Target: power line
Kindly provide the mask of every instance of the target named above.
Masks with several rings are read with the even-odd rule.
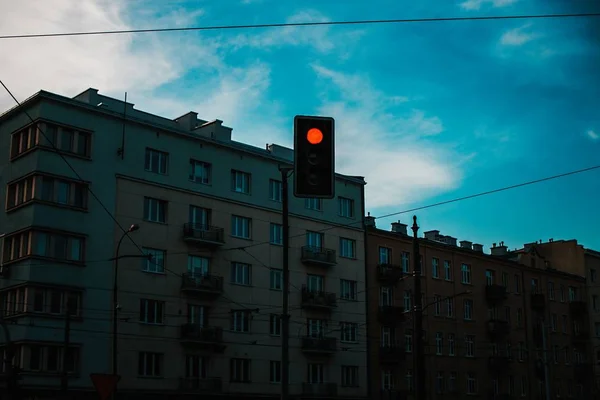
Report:
[[[577,13],[573,14],[550,14],[528,15],[492,16],[464,17],[423,18],[403,19],[389,19],[367,20],[341,21],[315,22],[282,23],[235,25],[199,26],[193,27],[171,28],[160,28],[117,30],[91,31],[54,33],[4,35],[0,36],[0,39],[22,39],[31,38],[54,37],[105,35],[147,33],[179,32],[200,31],[225,30],[257,29],[291,27],[327,26],[360,25],[388,24],[409,23],[447,22],[454,21],[476,21],[499,20],[542,19],[575,18],[580,18],[599,17],[600,13]]]

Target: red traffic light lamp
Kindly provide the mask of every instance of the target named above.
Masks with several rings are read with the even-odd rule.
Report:
[[[334,119],[329,117],[311,116],[295,116],[294,121],[294,196],[302,198],[317,198],[330,199],[335,196],[335,151],[334,128]]]

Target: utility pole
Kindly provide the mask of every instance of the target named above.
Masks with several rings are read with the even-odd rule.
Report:
[[[545,396],[546,400],[551,400],[550,385],[549,378],[548,357],[547,352],[548,354],[546,331],[547,327],[542,317],[540,321],[541,328],[543,357],[543,361],[545,388]]]
[[[66,295],[64,300],[65,312],[65,323],[64,342],[62,358],[61,390],[66,398],[68,389],[68,377],[67,360],[67,356],[69,349],[70,344],[71,318],[71,305],[68,299],[68,295]]]
[[[282,227],[283,257],[282,264],[283,268],[282,319],[282,353],[281,357],[282,371],[281,400],[289,400],[289,306],[289,212],[288,179],[288,173],[293,169],[284,167],[280,167],[282,183]]]
[[[426,400],[426,387],[424,353],[423,328],[423,312],[421,280],[422,273],[421,268],[420,254],[419,250],[417,216],[413,216],[413,224],[412,228],[413,234],[413,251],[415,306],[414,325],[414,333],[415,351],[413,360],[414,364],[414,371],[416,400]]]

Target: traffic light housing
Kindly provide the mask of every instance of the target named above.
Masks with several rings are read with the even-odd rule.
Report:
[[[313,198],[332,199],[335,195],[335,160],[334,119],[330,117],[308,116],[295,116],[294,121],[294,196],[301,198]]]

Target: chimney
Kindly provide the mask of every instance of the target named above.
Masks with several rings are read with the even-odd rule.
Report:
[[[474,243],[472,246],[472,249],[477,252],[483,253],[483,246],[482,244],[478,244]]]
[[[440,231],[438,230],[430,230],[432,231],[428,231],[424,232],[424,237],[429,240],[438,240],[439,235]]]
[[[457,239],[453,237],[449,236],[444,236],[444,243],[445,243],[452,246],[457,246]]]
[[[466,249],[472,249],[472,242],[464,240],[462,241],[460,241],[460,247]]]
[[[371,216],[369,211],[368,214],[365,218],[365,220],[364,222],[366,227],[369,228],[376,228],[376,226],[375,217]]]
[[[500,242],[500,243],[497,247],[495,243],[494,242],[494,246],[490,248],[492,256],[501,256],[506,255],[507,251],[507,246],[504,245],[504,242]]]
[[[400,223],[400,221],[396,221],[398,222],[393,222],[391,225],[391,231],[396,233],[400,233],[406,235],[407,235],[407,225],[405,224]]]

